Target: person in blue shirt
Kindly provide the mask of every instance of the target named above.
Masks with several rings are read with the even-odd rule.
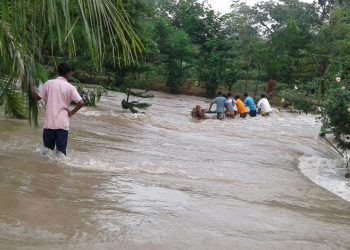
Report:
[[[249,93],[244,93],[244,99],[245,97],[244,102],[245,106],[248,106],[250,110],[249,113],[251,117],[255,117],[257,113],[256,108],[256,106],[252,97],[247,94]]]
[[[225,102],[226,98],[222,95],[222,92],[218,92],[218,96],[212,101],[209,108],[209,112],[211,112],[212,105],[215,103],[216,104],[216,108],[215,112],[217,113],[217,119],[222,120],[224,119],[225,111],[226,110],[225,106]]]

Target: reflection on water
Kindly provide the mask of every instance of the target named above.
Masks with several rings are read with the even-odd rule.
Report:
[[[191,108],[196,105],[209,106],[208,100],[202,98],[155,93],[155,98],[145,100],[153,104],[145,114],[131,114],[119,107],[124,95],[109,93],[96,108],[85,108],[72,119],[67,158],[59,157],[53,152],[43,150],[41,144],[41,129],[29,128],[26,122],[0,118],[0,249],[227,249],[349,249],[350,217],[349,203],[323,187],[349,200],[349,184],[340,177],[345,171],[337,154],[317,137],[319,126],[313,117],[279,112],[268,118],[262,117],[219,121],[213,119],[197,122],[190,118]],[[323,188],[316,185],[305,176],[309,177]]]

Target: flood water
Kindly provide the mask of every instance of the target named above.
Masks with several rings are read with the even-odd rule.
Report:
[[[112,92],[103,97],[96,108],[84,108],[71,119],[70,136],[66,160],[42,149],[41,128],[31,128],[23,121],[0,118],[0,249],[203,249],[350,249],[350,194],[349,183],[343,177],[345,173],[344,165],[338,154],[318,137],[319,126],[314,116],[285,113],[274,113],[270,118],[261,117],[220,121],[216,120],[195,121],[190,118],[191,108],[197,104],[208,107],[208,99],[180,95],[176,96],[155,92],[155,97],[146,99],[132,98],[153,104],[144,113],[135,115],[121,109],[120,101],[126,96]]]

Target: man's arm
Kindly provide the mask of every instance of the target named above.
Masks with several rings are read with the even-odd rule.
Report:
[[[42,99],[42,98],[39,94],[39,93],[38,89],[34,86],[31,86],[32,95],[35,101],[38,101]],[[43,88],[42,89],[43,91]]]
[[[209,111],[211,111],[211,110],[213,103],[211,103],[209,107]]]
[[[245,106],[249,106],[248,102],[248,98],[245,98],[243,102]]]
[[[84,106],[84,102],[85,101],[81,100],[77,103],[76,104],[76,105],[73,110],[70,111],[67,107],[68,116],[71,117],[79,110]]]
[[[260,108],[262,102],[263,101],[259,100],[256,106],[258,107],[256,108]]]
[[[37,101],[41,100],[42,98],[38,95],[38,91],[37,93],[34,89],[32,92],[34,100]]]
[[[211,103],[208,111],[210,112],[213,104],[216,103],[217,98],[215,98]]]
[[[33,85],[31,88],[33,97],[35,101],[38,101],[43,99],[46,100],[47,92],[47,84],[48,86],[47,81],[42,87],[41,85],[40,91],[38,90],[36,86]]]

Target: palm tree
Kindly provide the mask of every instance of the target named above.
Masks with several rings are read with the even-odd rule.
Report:
[[[46,70],[43,66],[48,59],[64,55],[71,57],[76,56],[77,47],[84,47],[96,67],[101,66],[106,52],[106,48],[112,48],[113,57],[117,58],[117,63],[122,63],[126,65],[136,63],[138,54],[142,51],[142,45],[132,28],[122,4],[122,0],[6,0],[0,2],[0,105],[5,105],[5,113],[15,117],[22,117],[21,112],[17,112],[22,99],[15,90],[17,84],[21,83],[21,89],[25,94],[28,107],[28,119],[36,124],[37,116],[37,106],[32,97],[32,91],[39,82],[46,80]]]

